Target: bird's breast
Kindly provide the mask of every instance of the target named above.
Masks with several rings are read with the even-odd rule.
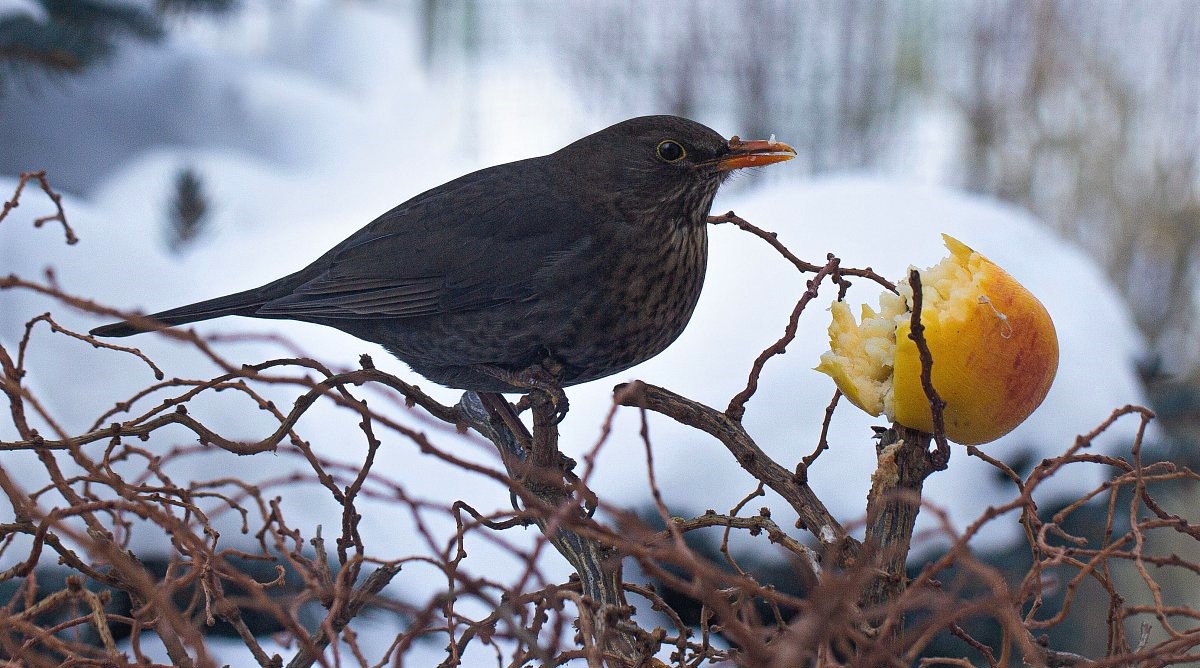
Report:
[[[661,233],[637,234],[629,238],[614,238],[598,244],[597,253],[575,268],[586,278],[569,280],[575,287],[570,312],[565,314],[561,340],[546,346],[569,369],[576,369],[580,378],[572,382],[579,382],[623,370],[658,354],[681,334],[691,317],[702,288],[707,262],[707,233],[704,225],[666,225]]]

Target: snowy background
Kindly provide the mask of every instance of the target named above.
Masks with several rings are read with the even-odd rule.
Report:
[[[69,248],[54,225],[35,230],[28,222],[51,207],[33,191],[0,227],[0,272],[37,279],[50,266],[63,290],[123,309],[156,310],[252,287],[300,268],[380,213],[430,187],[486,165],[542,154],[629,116],[680,111],[680,92],[637,88],[597,99],[602,76],[580,74],[578,53],[565,53],[547,39],[521,49],[521,35],[563,22],[547,5],[474,6],[472,29],[489,36],[449,47],[430,37],[429,17],[449,20],[431,8],[401,3],[310,1],[291,3],[245,1],[230,13],[176,16],[159,41],[123,43],[108,60],[76,76],[11,76],[0,102],[0,196],[8,197],[20,171],[46,169],[82,242]],[[961,117],[927,100],[904,103],[922,109],[892,126],[871,167],[854,169],[825,165],[809,147],[813,128],[765,104],[747,128],[716,82],[687,112],[725,135],[775,134],[801,151],[798,161],[738,176],[722,190],[713,211],[731,210],[773,232],[800,257],[821,263],[827,252],[897,279],[908,265],[929,266],[944,256],[939,234],[948,232],[997,262],[1041,297],[1059,327],[1061,371],[1044,405],[1019,429],[985,449],[999,459],[1032,461],[1061,452],[1120,405],[1147,401],[1133,365],[1150,347],[1103,261],[1017,204],[955,189],[970,133]],[[806,280],[762,242],[727,225],[711,229],[710,276],[692,325],[667,352],[625,374],[568,390],[573,410],[563,426],[564,451],[576,456],[595,443],[615,383],[636,377],[719,407],[742,387],[753,358],[780,335]],[[827,345],[828,304],[834,294],[826,289],[801,320],[801,332],[787,354],[770,362],[745,423],[763,448],[788,468],[813,449],[833,383],[811,369]],[[31,350],[29,383],[67,430],[81,430],[117,399],[153,382],[148,370],[135,359],[41,332]],[[679,515],[728,509],[753,489],[755,483],[715,440],[652,416],[656,471],[668,506]],[[815,492],[848,524],[860,519],[874,461],[869,418],[847,405],[838,409],[827,451],[809,473]],[[385,443],[376,469],[435,506],[462,499],[479,508],[506,508],[508,490],[421,455],[411,443],[394,437]],[[458,393],[430,387],[380,349],[333,330],[297,323],[224,319],[197,325],[201,333],[280,333],[317,358],[351,368],[359,354],[453,402]],[[612,507],[640,508],[650,503],[636,412],[622,411],[613,436],[601,449],[591,487]],[[990,470],[957,448],[949,470],[926,483],[927,499],[949,510],[959,527],[1016,493]],[[198,240],[173,251],[165,219],[180,169],[199,174],[210,210]],[[50,308],[63,325],[86,330],[102,322],[21,291],[0,292],[0,341],[14,346],[28,319]],[[383,557],[422,550],[407,519],[384,504],[365,504],[363,532],[373,552]],[[302,464],[285,454],[245,458],[214,452],[194,459],[190,475],[210,478],[232,470],[247,480],[279,476]],[[325,456],[354,462],[361,450],[337,448],[354,418],[324,407],[305,419],[301,430]],[[208,377],[216,371],[187,347],[149,334],[135,341],[172,376]],[[255,439],[271,429],[267,419],[214,402],[200,418],[223,433]],[[292,524],[337,526],[337,507],[298,486],[295,498],[285,498]],[[457,454],[497,464],[496,456],[476,441],[433,430],[434,439]],[[269,343],[238,343],[220,347],[235,362],[257,362],[284,354]],[[1085,469],[1057,478],[1051,494],[1091,489],[1104,471]],[[5,454],[3,465],[31,488],[40,484],[35,461]],[[0,17],[45,18],[36,2],[0,2]],[[1131,420],[1110,431],[1097,447],[1117,452],[1129,446]],[[423,598],[430,586],[419,576],[397,578],[397,595]],[[997,543],[1015,538],[1020,527],[1013,517],[986,535]],[[795,518],[786,505],[768,495],[763,502],[785,528]],[[472,554],[485,569],[507,556],[480,544]],[[874,303],[879,290],[858,281],[850,301]],[[164,536],[139,535],[134,550],[166,549]],[[546,573],[568,575],[549,555]],[[445,518],[430,517],[437,529],[453,533]],[[601,19],[585,12],[581,24]]]

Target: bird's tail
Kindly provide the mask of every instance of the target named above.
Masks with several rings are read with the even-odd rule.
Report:
[[[129,321],[118,322],[95,328],[90,333],[95,336],[106,337],[124,337],[148,331],[231,315],[254,316],[259,308],[270,299],[262,286],[261,287],[163,311],[145,316],[146,322],[135,324]]]

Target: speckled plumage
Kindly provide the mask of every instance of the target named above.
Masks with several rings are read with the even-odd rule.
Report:
[[[426,378],[451,387],[492,392],[519,390],[482,367],[517,372],[549,358],[559,363],[564,387],[618,373],[658,354],[680,335],[690,318],[702,288],[707,260],[706,219],[718,187],[730,169],[718,162],[732,151],[728,142],[710,128],[675,116],[633,118],[581,139],[552,154],[480,170],[416,196],[377,218],[301,271],[255,289],[150,315],[169,326],[228,315],[302,320],[331,326],[383,346]],[[687,150],[684,158],[668,163],[656,151],[663,140],[675,141]],[[94,329],[99,336],[127,336],[144,330],[126,322]]]

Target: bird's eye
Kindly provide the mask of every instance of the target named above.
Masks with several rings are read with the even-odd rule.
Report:
[[[686,155],[685,149],[678,143],[672,140],[663,140],[657,146],[657,156],[666,163],[673,163],[679,161]]]

